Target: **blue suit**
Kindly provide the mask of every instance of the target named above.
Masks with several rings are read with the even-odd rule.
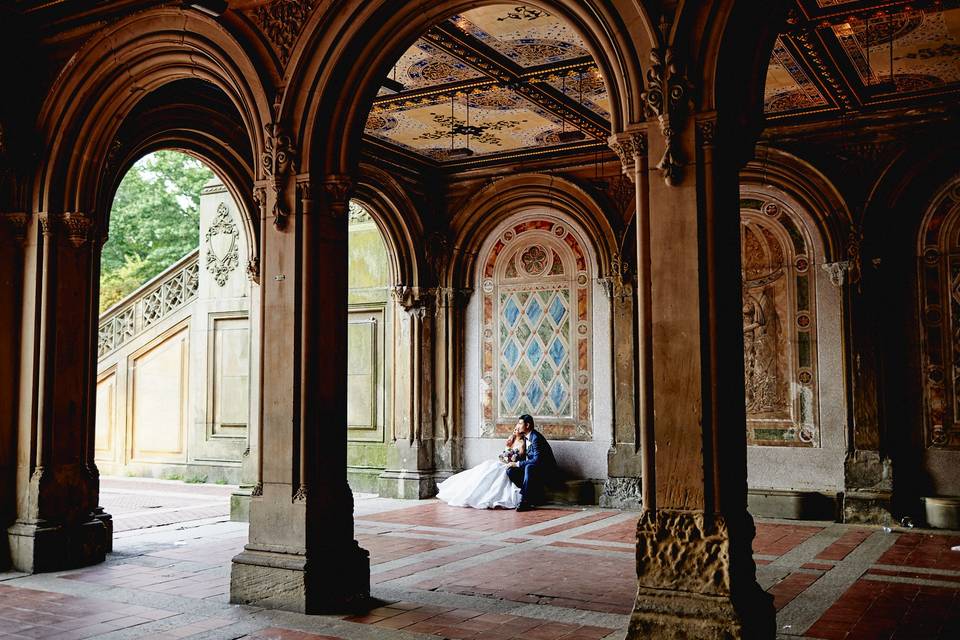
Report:
[[[534,429],[528,436],[529,442],[527,446],[525,459],[518,462],[518,467],[511,467],[506,470],[509,479],[521,489],[521,504],[538,504],[544,502],[544,487],[552,478],[556,470],[556,462],[551,448],[546,438]]]

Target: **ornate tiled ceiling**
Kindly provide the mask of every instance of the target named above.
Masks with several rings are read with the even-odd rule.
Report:
[[[881,0],[795,0],[796,5],[788,20],[788,27],[778,38],[771,57],[765,88],[765,110],[770,121],[816,114],[843,113],[883,105],[902,103],[936,95],[960,93],[960,0],[901,1]]]
[[[452,17],[428,31],[402,55],[388,75],[373,104],[365,129],[368,139],[412,153],[422,159],[445,165],[476,165],[498,160],[605,147],[609,130],[609,96],[597,68],[579,35],[560,19],[540,9],[516,4],[497,4],[474,9]]]

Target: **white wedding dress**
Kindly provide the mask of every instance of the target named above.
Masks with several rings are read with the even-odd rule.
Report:
[[[520,502],[520,489],[509,480],[506,472],[507,464],[495,459],[485,461],[474,467],[454,475],[438,485],[438,498],[451,506],[487,509],[498,507],[510,509],[516,508]]]

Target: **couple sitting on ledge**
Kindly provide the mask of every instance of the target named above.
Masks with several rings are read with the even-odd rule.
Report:
[[[506,447],[497,460],[487,460],[477,466],[452,476],[438,485],[438,498],[452,506],[470,507],[484,509],[501,507],[521,512],[529,510],[545,501],[545,487],[556,475],[556,462],[551,448],[545,437],[534,428],[534,419],[525,413],[518,420],[513,433],[506,442]]]

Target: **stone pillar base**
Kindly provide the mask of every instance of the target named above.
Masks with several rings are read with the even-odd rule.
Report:
[[[379,495],[382,497],[402,499],[424,499],[434,497],[437,492],[437,479],[433,471],[388,470],[379,475]]]
[[[642,504],[641,477],[609,477],[604,483],[602,492],[599,498],[599,506],[606,508],[633,510],[641,510]]]
[[[252,486],[248,485],[241,485],[237,491],[231,494],[230,499],[230,520],[238,522],[249,522],[249,515],[252,492]]]
[[[250,545],[232,560],[230,599],[231,604],[245,604],[306,614],[353,613],[369,599],[369,553],[355,543],[349,548],[322,548],[311,551],[317,560],[309,561],[305,555],[277,552],[254,548]]]
[[[843,523],[891,525],[894,521],[891,503],[892,495],[889,491],[848,490],[843,496]]]
[[[12,565],[14,569],[29,573],[49,572],[86,566],[102,562],[111,547],[111,536],[105,520],[98,516],[89,521],[76,525],[64,525],[39,521],[30,523],[18,522],[7,529]],[[103,514],[108,520],[109,515]]]
[[[629,624],[627,639],[707,640],[766,639],[775,637],[776,629],[771,596],[760,593],[769,601],[760,606],[749,610],[750,619],[744,619],[736,612],[730,599],[724,597],[645,588],[641,587],[638,591],[637,601]]]
[[[106,553],[112,553],[113,549],[112,543],[113,531],[113,527],[112,516],[105,511],[103,507],[97,507],[93,513],[93,518],[102,522],[106,529]]]

